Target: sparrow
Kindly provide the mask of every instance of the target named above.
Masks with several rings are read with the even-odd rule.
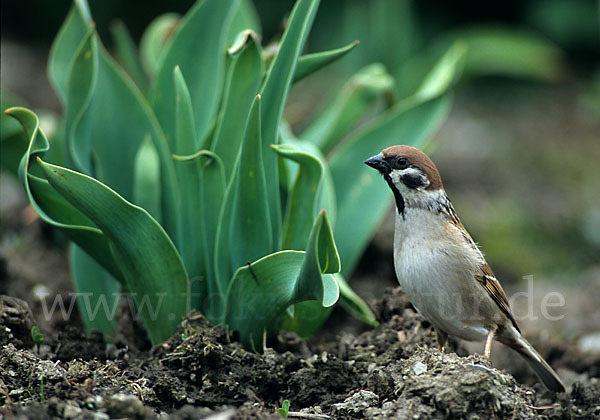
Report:
[[[364,163],[380,172],[392,191],[396,206],[394,242],[394,265],[397,278],[403,290],[417,311],[432,324],[437,334],[439,349],[442,350],[449,335],[468,341],[485,342],[483,356],[489,359],[493,337],[518,352],[526,361],[546,387],[552,392],[564,392],[565,388],[559,377],[523,336],[512,312],[506,295],[480,250],[459,219],[443,187],[441,178],[435,165],[427,155],[412,146],[399,145],[387,148],[377,155],[367,159]]]

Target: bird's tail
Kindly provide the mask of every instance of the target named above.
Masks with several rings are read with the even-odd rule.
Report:
[[[546,387],[553,392],[564,392],[566,388],[556,373],[532,346],[532,345],[519,334],[514,340],[507,344],[521,355]]]

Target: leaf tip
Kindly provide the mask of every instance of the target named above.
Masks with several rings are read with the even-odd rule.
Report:
[[[14,111],[18,109],[18,107],[13,107],[15,106],[7,108],[2,112],[6,115],[11,115],[15,112]]]

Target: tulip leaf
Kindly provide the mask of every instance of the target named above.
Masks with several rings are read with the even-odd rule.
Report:
[[[49,143],[44,134],[39,128],[39,119],[34,113],[24,108],[14,107],[5,111],[6,114],[14,118],[21,123],[28,141],[27,150],[22,159],[18,169],[19,177],[24,186],[30,202],[42,219],[46,222],[60,229],[72,240],[84,249],[117,278],[122,280],[122,276],[112,256],[107,239],[93,222],[61,196],[57,194],[45,179],[41,178],[41,170],[36,158],[46,153],[49,148]],[[40,176],[33,175],[32,172],[38,172]]]
[[[21,125],[13,118],[3,113],[0,116],[0,168],[7,171],[18,177],[18,166],[21,158],[27,150],[29,140],[26,136]],[[11,107],[20,106],[24,105],[24,101],[7,92],[6,89],[0,86],[0,109],[5,110]]]
[[[162,221],[162,211],[161,206],[162,198],[162,194],[160,182],[160,160],[155,147],[148,134],[142,143],[135,157],[134,164],[134,182],[133,201],[138,205],[148,211],[153,218],[160,222]]]
[[[151,22],[142,35],[140,43],[140,54],[141,64],[147,75],[153,80],[161,67],[164,56],[173,38],[172,36],[180,20],[180,15],[173,13],[167,13],[157,17]]]
[[[323,110],[319,112],[317,118],[300,134],[301,138],[314,144],[320,148],[324,154],[328,154],[351,128],[355,127],[368,110],[373,108],[374,102],[383,95],[393,91],[394,81],[381,64],[372,64],[362,69],[347,81],[333,100]]]
[[[130,78],[114,61],[103,48],[96,34],[95,41],[97,48],[97,77],[86,75],[69,73],[69,77],[95,81],[93,101],[89,102],[89,108],[78,114],[77,125],[90,130],[91,136],[91,148],[94,153],[94,176],[103,183],[116,191],[127,200],[133,200],[134,180],[134,169],[132,164],[143,140],[150,135],[160,159],[160,167],[163,223],[167,231],[176,238],[177,198],[178,193],[173,164],[163,131],[145,98]],[[70,14],[61,31],[71,35],[67,37],[59,35],[54,49],[60,53],[51,56],[50,67],[54,68],[55,56],[64,58],[66,48],[82,45],[85,41],[76,43],[71,40],[77,33],[83,40],[87,32],[80,34],[79,28],[86,24],[89,13],[86,2],[82,0],[77,0],[75,11]],[[92,71],[95,67],[87,65],[81,68],[86,72]],[[56,87],[62,89],[61,81]],[[72,56],[78,51],[75,47]],[[78,154],[84,154],[81,149]]]
[[[316,333],[329,316],[333,308],[322,306],[320,302],[313,300],[308,300],[296,303],[289,307],[286,316],[283,320],[279,328],[282,330],[293,331],[301,337],[309,337]],[[335,278],[335,274],[330,275]],[[340,297],[340,303],[342,298]]]
[[[245,125],[251,106],[260,86],[264,71],[264,64],[260,46],[255,34],[251,31],[245,31],[237,35],[237,39],[227,51],[227,60],[228,68],[223,95],[223,100],[214,138],[210,147],[221,159],[224,165],[226,180],[230,178],[237,155],[234,151],[238,151],[244,134]]]
[[[442,94],[451,88],[457,81],[463,68],[468,49],[466,42],[459,40],[453,43],[429,72],[419,87],[414,97],[424,100],[433,98]]]
[[[339,304],[349,313],[356,318],[372,326],[377,326],[378,324],[375,316],[366,302],[352,290],[341,273],[334,274],[340,289],[340,297]]]
[[[267,186],[263,161],[263,153],[261,139],[261,127],[260,96],[257,95],[251,109],[243,141],[236,160],[234,172],[227,188],[217,229],[215,262],[216,278],[220,292],[224,294],[233,273],[240,267],[250,261],[254,261],[272,252],[274,248],[271,233],[272,226],[267,203]]]
[[[257,11],[252,1],[253,0],[240,0],[239,5],[234,14],[227,39],[227,43],[230,44],[237,37],[239,33],[246,30],[250,30],[258,34],[262,33],[260,19]]]
[[[173,107],[175,94],[172,81],[172,69],[178,64],[186,80],[192,102],[195,119],[195,127],[197,136],[195,140],[196,150],[200,149],[201,140],[207,135],[219,105],[223,83],[226,39],[232,17],[239,0],[222,1],[218,0],[197,1],[180,21],[164,56],[151,89],[152,104],[170,144],[174,141],[176,119]]]
[[[121,287],[118,281],[112,277],[108,272],[91,257],[75,244],[71,243],[69,249],[69,260],[75,288],[77,292],[77,302],[80,315],[87,331],[96,329],[111,338],[115,331],[115,319],[118,307]]]
[[[175,237],[178,212],[176,199],[178,192],[174,167],[164,135],[148,103],[136,86],[106,53],[103,49],[100,55],[98,84],[94,101],[94,111],[91,116],[92,120],[92,146],[97,158],[97,176],[100,181],[114,189],[127,200],[133,200],[134,178],[133,163],[144,139],[150,135],[160,162],[161,192],[162,200],[161,207],[165,229]]]
[[[65,120],[66,142],[69,160],[78,170],[89,175],[92,173],[91,148],[91,118],[90,114],[93,110],[91,104],[94,98],[98,68],[97,47],[95,37],[95,30],[91,28],[78,51],[73,62],[67,84],[67,99],[65,107]]]
[[[200,213],[203,215],[204,231],[204,242],[203,246],[207,277],[202,280],[206,283],[201,291],[202,295],[198,297],[193,296],[195,302],[203,307],[210,308],[210,305],[205,302],[207,297],[216,296],[219,291],[219,287],[216,283],[215,276],[215,257],[216,249],[215,245],[216,241],[219,219],[226,189],[226,181],[224,165],[220,158],[216,154],[209,152],[205,152],[202,157],[202,173],[203,181],[201,185],[200,196],[200,200],[202,204],[202,209]]]
[[[88,5],[83,1],[79,1],[71,10],[60,29],[53,43],[49,54],[48,73],[48,77],[55,89],[63,105],[66,103],[68,81],[72,64],[79,47],[84,41],[85,36],[89,31],[92,23]]]
[[[347,45],[333,50],[332,50],[308,54],[304,55],[299,58],[293,81],[297,82],[333,62],[341,58],[356,47],[359,43],[357,40]]]
[[[291,13],[287,28],[283,35],[279,49],[268,70],[261,92],[264,102],[262,109],[263,151],[266,177],[267,181],[269,210],[273,227],[272,231],[274,244],[279,244],[282,221],[281,216],[281,207],[278,177],[278,165],[277,156],[270,148],[270,144],[278,144],[278,131],[288,93],[296,70],[298,60],[303,48],[319,4],[319,0],[298,0]]]
[[[146,93],[148,86],[148,82],[141,65],[139,55],[135,43],[125,25],[121,20],[118,20],[110,26],[111,35],[114,41],[115,51],[115,55],[118,62],[131,78],[142,92]]]
[[[292,249],[301,250],[307,242],[313,223],[316,214],[325,171],[325,164],[315,156],[305,152],[290,144],[272,145],[275,151],[282,156],[298,163],[299,167],[295,180],[287,200],[287,207],[284,217],[283,228],[282,249]]]
[[[131,293],[139,315],[143,321],[153,345],[169,338],[176,326],[189,308],[189,286],[186,272],[177,250],[164,230],[145,210],[128,202],[115,192],[95,179],[68,169],[47,163],[37,158],[47,180],[55,190],[94,222],[107,238],[110,244],[111,253],[124,277],[127,289]]]
[[[237,270],[230,284],[227,294],[227,306],[225,322],[232,328],[239,330],[241,342],[248,347],[259,349],[263,334],[278,328],[289,314],[286,310],[292,304],[308,300],[316,300],[323,307],[329,307],[335,303],[339,296],[339,288],[332,273],[339,267],[339,260],[329,225],[323,211],[315,222],[306,251],[280,251],[260,259]]]
[[[530,30],[499,26],[471,26],[454,31],[447,36],[452,39],[461,39],[469,46],[464,63],[464,70],[467,75],[501,75],[526,79],[546,81],[557,81],[564,73],[563,54],[557,46]]]
[[[191,293],[199,299],[203,299],[205,294],[203,282],[206,278],[206,262],[204,258],[204,236],[205,236],[202,198],[200,194],[203,182],[202,177],[202,163],[200,159],[176,159],[175,164],[180,190],[180,200],[178,224],[178,248],[184,263],[187,269],[191,284]],[[176,120],[174,146],[175,153],[182,155],[190,155],[196,152],[196,132],[191,97],[185,80],[178,65],[173,69],[173,80],[175,88],[175,116]]]

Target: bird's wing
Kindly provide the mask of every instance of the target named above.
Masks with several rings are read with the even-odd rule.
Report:
[[[479,267],[479,272],[474,275],[478,281],[498,306],[511,321],[513,325],[520,334],[520,330],[512,312],[507,297],[495,275],[487,263],[483,259],[483,264]],[[483,255],[459,219],[450,201],[448,199],[448,206],[444,209],[449,219],[461,232],[468,245],[472,248],[484,258]]]
[[[491,269],[487,263],[484,263],[480,268],[480,272],[475,275],[478,281],[484,288],[490,296],[496,303],[499,307],[511,321],[516,329],[520,332],[518,325],[513,315],[506,295]]]

